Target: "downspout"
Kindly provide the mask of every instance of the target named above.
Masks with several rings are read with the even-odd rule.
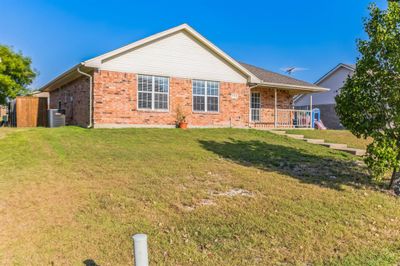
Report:
[[[78,72],[83,75],[89,77],[89,124],[87,128],[91,128],[93,126],[92,121],[92,98],[93,90],[92,85],[93,87],[92,78],[93,80],[92,76],[80,70],[80,69],[79,65],[77,68],[77,72]]]

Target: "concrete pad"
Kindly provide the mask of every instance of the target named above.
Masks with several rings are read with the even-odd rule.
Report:
[[[289,134],[285,134],[285,136],[295,139],[304,139],[304,135]]]
[[[302,139],[305,141],[312,144],[321,144],[325,142],[324,139],[310,139],[304,138],[306,139]]]
[[[358,156],[364,156],[366,154],[366,150],[353,148],[336,148],[334,149],[338,150],[352,154]]]
[[[284,131],[271,130],[270,132],[278,135],[284,135],[287,133]]]
[[[347,148],[347,145],[346,144],[330,143],[320,143],[319,145],[325,146],[330,148],[335,149]]]

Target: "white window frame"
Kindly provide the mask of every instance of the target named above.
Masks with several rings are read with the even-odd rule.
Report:
[[[261,117],[262,101],[261,92],[257,91],[252,91],[254,92],[250,92],[250,122],[257,123],[257,122],[261,122],[262,118]],[[259,103],[260,107],[258,108],[253,108],[252,105],[253,94],[259,94]],[[252,110],[255,109],[259,109],[259,119],[257,120],[253,120],[252,114]]]
[[[137,79],[137,110],[144,111],[167,112],[171,111],[170,110],[170,79],[169,77],[153,75],[145,74],[137,74],[136,81]],[[143,108],[139,107],[139,93],[144,91],[139,91],[139,76],[144,76],[151,77],[152,83],[152,88],[151,93],[152,97],[151,104],[151,108]],[[166,78],[168,83],[168,92],[166,93],[155,92],[155,78]],[[155,102],[155,94],[167,94],[167,109],[156,109],[154,108]],[[146,92],[149,93],[151,92]]]
[[[219,113],[220,111],[220,82],[218,81],[211,81],[205,80],[196,79],[192,80],[192,112],[197,113]],[[217,97],[218,106],[218,110],[216,111],[208,111],[207,97],[209,96],[212,97]],[[205,91],[204,95],[194,94],[194,82],[196,81],[200,81],[205,82]],[[204,101],[205,105],[204,111],[196,110],[194,110],[194,96],[199,97],[204,97]],[[208,82],[218,83],[218,95],[208,95],[207,86]]]

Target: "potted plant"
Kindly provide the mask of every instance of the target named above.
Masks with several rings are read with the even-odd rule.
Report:
[[[177,109],[177,120],[176,122],[178,127],[182,129],[187,129],[188,125],[187,121],[186,120],[186,116],[182,111],[181,107],[179,106]]]

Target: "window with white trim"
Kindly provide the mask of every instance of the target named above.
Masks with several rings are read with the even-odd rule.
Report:
[[[251,103],[250,101],[251,107],[251,121],[254,122],[260,122],[261,118],[261,110],[260,112],[261,104],[261,96],[260,92],[251,92]]]
[[[212,81],[198,80],[192,80],[193,98],[193,111],[208,112],[219,112],[219,82]]]
[[[155,76],[145,75],[138,75],[138,109],[159,110],[168,110],[169,102],[169,79],[166,77]]]

